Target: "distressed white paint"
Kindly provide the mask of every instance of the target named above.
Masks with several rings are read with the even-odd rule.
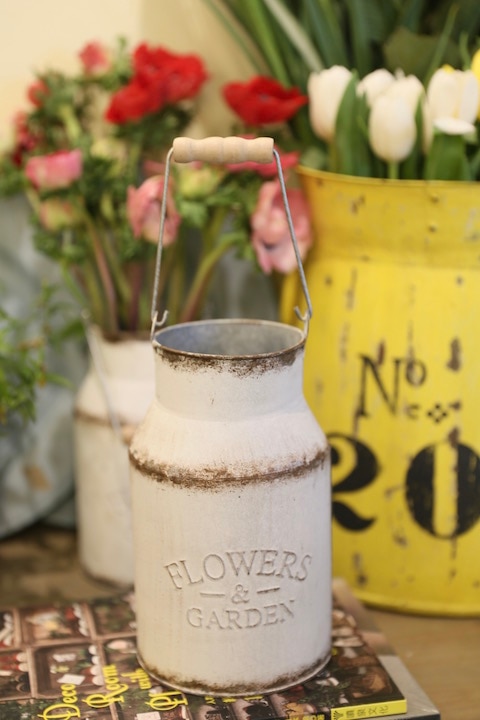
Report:
[[[168,684],[196,693],[239,694],[288,686],[314,674],[329,657],[331,625],[330,470],[326,439],[302,397],[303,349],[300,332],[281,324],[252,322],[268,339],[262,352],[268,352],[269,338],[283,334],[283,347],[294,362],[284,364],[285,352],[276,352],[271,358],[199,357],[193,365],[188,362],[188,354],[165,351],[164,346],[182,348],[182,336],[172,338],[168,330],[156,336],[156,398],[131,444],[136,603],[139,653],[144,666]],[[233,321],[215,321],[192,326],[231,329],[236,353],[255,354],[256,340],[242,342],[242,328]],[[323,461],[316,465],[310,461],[324,452]]]
[[[117,584],[131,585],[133,581],[133,549],[131,523],[131,504],[129,474],[128,445],[134,430],[145,415],[154,395],[154,369],[152,345],[148,340],[125,339],[115,342],[106,341],[98,331],[94,331],[92,339],[97,362],[92,362],[76,398],[74,427],[75,451],[76,494],[80,559],[85,570],[94,577]],[[107,402],[111,405],[119,426],[117,430],[112,423]]]

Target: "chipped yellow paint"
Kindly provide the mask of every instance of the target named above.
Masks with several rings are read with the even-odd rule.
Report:
[[[334,573],[345,577],[362,599],[380,606],[431,614],[480,615],[480,418],[479,324],[480,306],[480,191],[478,183],[456,183],[376,180],[349,177],[300,169],[299,173],[312,209],[316,240],[304,269],[314,308],[305,356],[305,394],[332,447]],[[294,322],[292,307],[302,304],[302,292],[295,273],[285,282],[282,300],[282,321]]]

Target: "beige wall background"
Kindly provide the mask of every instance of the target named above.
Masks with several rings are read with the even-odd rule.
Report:
[[[233,117],[225,107],[220,94],[220,87],[227,81],[247,77],[252,73],[252,69],[221,24],[202,0],[0,0],[0,144],[9,137],[11,118],[17,110],[27,107],[25,89],[32,82],[34,71],[53,67],[74,73],[78,66],[77,54],[86,42],[97,40],[110,44],[120,35],[125,36],[131,46],[143,40],[153,44],[159,44],[178,52],[195,52],[201,55],[208,68],[210,79],[202,94],[200,113],[192,133],[199,136],[228,134]]]

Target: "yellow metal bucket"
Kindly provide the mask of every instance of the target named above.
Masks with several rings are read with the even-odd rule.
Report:
[[[333,558],[335,574],[346,578],[363,601],[379,606],[426,614],[480,615],[480,184],[412,181],[386,181],[329,174],[300,168],[299,173],[312,209],[316,240],[304,269],[314,309],[305,356],[305,394],[332,447],[333,517]],[[303,298],[297,278],[292,275],[285,284],[282,301],[283,321],[292,322],[291,308]]]

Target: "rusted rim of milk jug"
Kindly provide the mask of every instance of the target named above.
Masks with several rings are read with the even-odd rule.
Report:
[[[291,325],[273,321],[252,319],[217,319],[196,321],[173,325],[162,329],[155,334],[152,341],[153,347],[172,363],[180,362],[203,363],[211,361],[223,361],[227,364],[242,364],[246,371],[249,366],[264,370],[292,364],[299,353],[303,351],[306,338],[304,331]]]
[[[303,323],[303,332],[288,325],[259,320],[240,320],[235,323],[238,331],[241,323],[253,328],[253,324],[263,323],[263,333],[269,326],[272,333],[279,332],[279,328],[291,328],[292,332],[299,332],[301,339],[305,340],[308,332],[308,323],[312,315],[312,307],[289,206],[279,153],[274,148],[273,138],[263,137],[248,139],[233,136],[224,138],[212,137],[199,140],[183,137],[176,138],[167,155],[165,169],[165,179],[162,198],[160,224],[151,312],[151,340],[158,338],[158,331],[164,327],[168,316],[168,310],[164,310],[159,319],[158,302],[158,292],[167,202],[167,195],[171,161],[186,163],[194,161],[221,163],[240,163],[245,162],[270,163],[275,162],[291,239],[293,246],[307,310],[303,313],[295,306],[295,313]],[[217,325],[221,322],[232,324],[232,320],[214,320],[205,322]],[[264,353],[244,352],[239,355],[255,357]],[[218,354],[201,352],[201,356]],[[278,349],[265,354],[279,353]],[[228,352],[227,357],[239,354]],[[226,352],[221,352],[220,356],[224,357]],[[273,325],[279,326],[274,332]],[[281,351],[286,351],[288,347],[283,347]],[[187,323],[182,325],[191,325],[195,323]]]

